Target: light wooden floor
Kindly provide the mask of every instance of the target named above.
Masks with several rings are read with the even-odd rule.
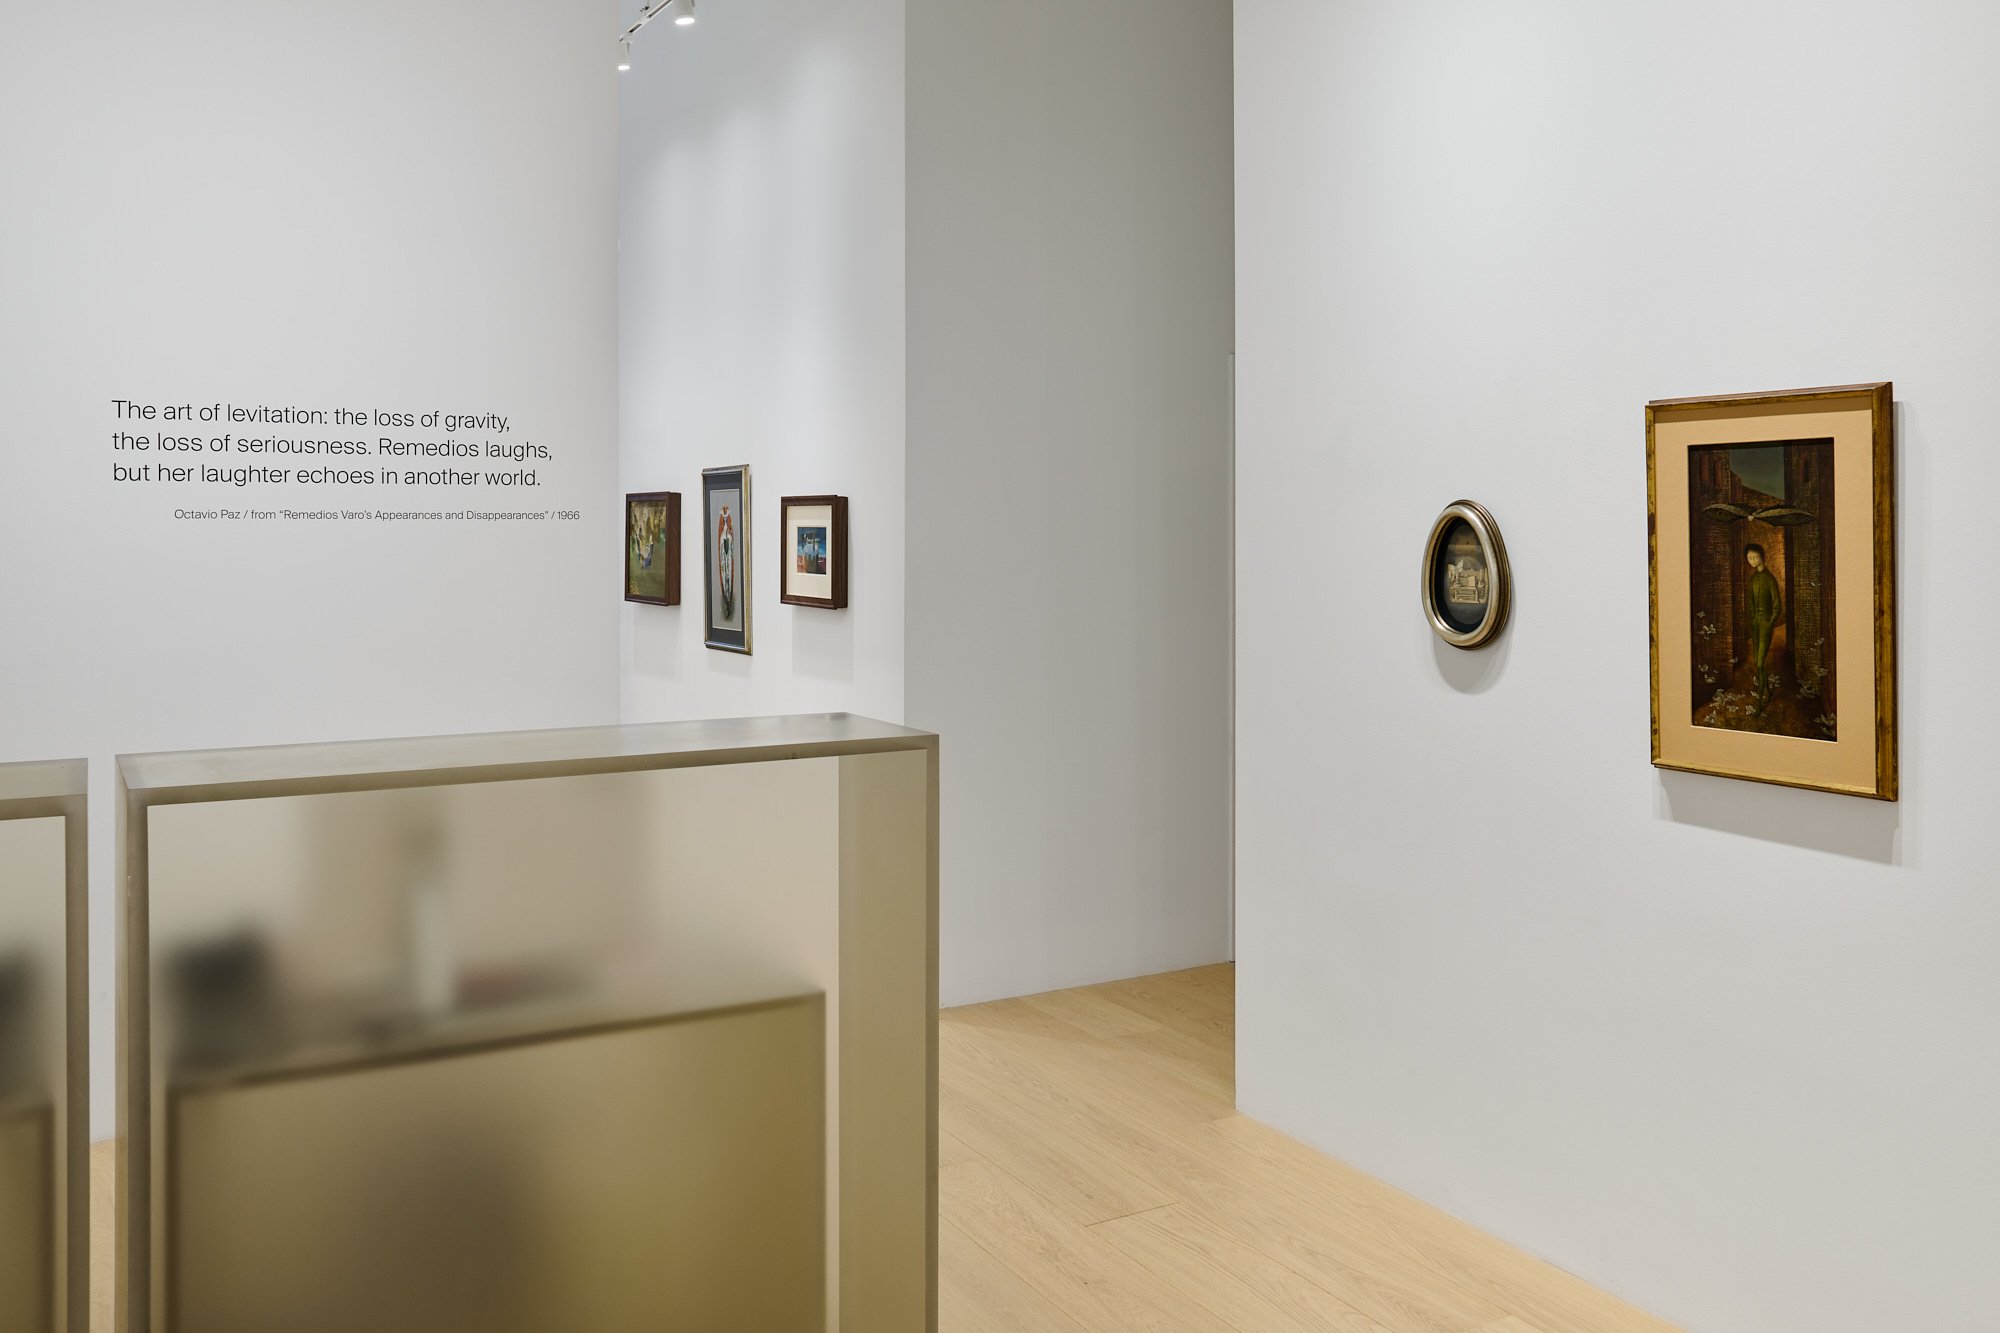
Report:
[[[1234,969],[1220,966],[947,1011],[941,1022],[941,1333],[1675,1333],[1667,1325],[1233,1111]],[[94,1331],[109,1333],[112,1149],[94,1150]]]
[[[1241,1115],[1233,1110],[1234,969],[1220,966],[947,1011],[941,1028],[941,1333],[1318,1333],[1671,1333],[1667,1325]]]

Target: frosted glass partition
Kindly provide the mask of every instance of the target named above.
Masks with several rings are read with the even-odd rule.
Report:
[[[86,770],[82,761],[0,765],[0,1329],[8,1333],[85,1333],[88,1322],[88,1053],[86,952]]]
[[[838,714],[121,758],[122,845],[129,875],[123,922],[119,1321],[129,1333],[214,1333],[589,1328],[595,1333],[896,1333],[935,1329],[936,738],[920,732]]]

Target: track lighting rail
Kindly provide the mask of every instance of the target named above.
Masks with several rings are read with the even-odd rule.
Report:
[[[619,57],[618,68],[621,72],[630,69],[632,43],[644,29],[657,18],[669,15],[676,26],[690,26],[696,22],[695,0],[647,0],[638,18],[619,36]]]

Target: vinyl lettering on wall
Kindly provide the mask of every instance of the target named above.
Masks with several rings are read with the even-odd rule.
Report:
[[[120,488],[146,488],[173,500],[173,516],[181,520],[326,521],[578,521],[579,511],[436,506],[382,507],[382,492],[441,488],[483,492],[498,500],[548,485],[545,465],[559,465],[558,450],[521,433],[512,414],[495,410],[312,405],[114,398],[109,403],[110,480]],[[323,503],[337,494],[344,503],[334,508]]]

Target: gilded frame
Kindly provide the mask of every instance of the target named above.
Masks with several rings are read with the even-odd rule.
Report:
[[[1437,636],[1453,647],[1468,650],[1480,648],[1494,641],[1504,629],[1511,611],[1512,593],[1511,568],[1497,522],[1483,506],[1469,500],[1459,500],[1444,508],[1434,523],[1424,549],[1419,584],[1420,598],[1428,622]],[[1477,539],[1490,584],[1486,614],[1478,624],[1463,630],[1451,622],[1437,605],[1437,562],[1441,545],[1457,523],[1463,522]]]
[[[1895,572],[1895,441],[1893,384],[1887,381],[1797,390],[1656,400],[1646,406],[1651,734],[1652,760],[1655,767],[1891,801],[1899,798],[1899,760]],[[1690,502],[1685,471],[1674,472],[1698,435],[1772,443],[1789,433],[1780,423],[1816,424],[1841,418],[1852,423],[1852,442],[1835,455],[1833,488],[1852,506],[1857,489],[1866,496],[1866,522],[1837,529],[1833,543],[1836,568],[1864,569],[1866,633],[1858,647],[1843,650],[1838,662],[1864,666],[1863,678],[1872,684],[1868,726],[1836,741],[1852,747],[1837,764],[1795,759],[1797,745],[1817,746],[1821,741],[1727,731],[1736,755],[1728,762],[1710,762],[1690,753],[1689,736],[1711,728],[1689,726],[1662,693],[1663,665],[1668,673],[1685,664],[1678,648],[1685,628],[1662,616],[1663,592],[1676,607],[1691,598],[1685,583],[1692,577],[1673,558],[1692,539],[1661,527],[1686,519]],[[1859,610],[1850,613],[1854,625],[1864,624]],[[1662,542],[1672,548],[1663,566]]]

